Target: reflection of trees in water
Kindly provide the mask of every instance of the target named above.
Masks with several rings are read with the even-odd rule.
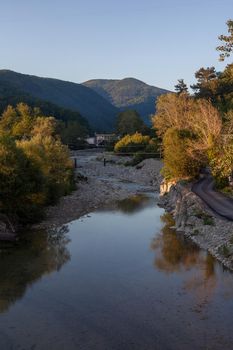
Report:
[[[188,276],[188,280],[185,281],[185,290],[194,290],[198,298],[198,303],[202,306],[210,299],[217,284],[217,280],[215,270],[215,259],[208,254],[204,254],[196,245],[186,240],[183,235],[178,235],[175,230],[171,228],[175,223],[171,215],[166,213],[161,218],[165,224],[160,235],[154,238],[151,245],[152,249],[156,251],[156,255],[154,263],[158,269],[167,273],[184,273],[184,277]],[[184,272],[195,268],[195,270],[187,275]]]
[[[183,269],[188,269],[198,264],[199,262],[199,250],[197,246],[191,243],[187,243],[182,237],[178,237],[175,230],[171,228],[175,223],[173,219],[170,215],[166,213],[160,218],[165,224],[162,230],[160,235],[154,238],[151,244],[152,249],[156,250],[155,266],[160,270],[169,273],[175,272],[179,271]]]
[[[69,240],[66,235],[68,231],[68,226],[64,226],[58,230],[54,229],[48,232],[44,231],[25,233],[16,246],[10,247],[5,246],[0,246],[0,312],[7,311],[11,304],[13,304],[18,299],[22,298],[28,286],[32,285],[44,275],[60,269],[70,258],[70,254],[66,247]]]
[[[161,231],[160,235],[154,238],[151,244],[151,248],[156,251],[156,255],[154,263],[157,269],[166,273],[180,273],[184,279],[184,290],[194,292],[196,297],[196,304],[193,311],[198,312],[202,312],[205,306],[212,300],[215,291],[217,287],[224,291],[224,298],[233,299],[233,282],[232,275],[229,271],[223,272],[224,268],[220,269],[221,265],[217,263],[215,259],[211,255],[200,250],[196,245],[191,242],[189,242],[184,238],[183,234],[179,235],[172,227],[175,223],[171,215],[169,214],[164,214],[161,218],[165,225]]]
[[[129,214],[134,214],[139,211],[146,207],[150,204],[151,200],[151,198],[145,195],[141,194],[137,195],[135,195],[125,199],[121,200],[117,202],[117,209],[124,213]]]

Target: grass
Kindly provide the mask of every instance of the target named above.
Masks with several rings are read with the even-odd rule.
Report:
[[[204,214],[205,214],[203,211],[195,210],[193,213],[194,216],[200,219],[202,219]]]
[[[227,245],[225,244],[223,244],[218,250],[220,254],[227,258],[231,255],[231,253]]]
[[[198,229],[195,229],[192,233],[193,236],[195,236],[199,234],[200,233]]]
[[[203,218],[203,224],[206,225],[210,225],[214,226],[214,221],[212,217],[211,216],[207,216]]]
[[[215,225],[214,220],[212,216],[202,211],[197,211],[194,213],[194,217],[195,216],[198,218],[203,220],[203,224],[206,225],[210,225],[214,226]]]
[[[226,195],[230,197],[233,197],[233,188],[230,186],[226,186],[228,187],[225,187],[219,191]]]

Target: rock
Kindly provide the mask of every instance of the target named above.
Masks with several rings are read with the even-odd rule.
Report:
[[[58,205],[47,208],[47,219],[33,227],[40,228],[46,228],[54,224],[58,226],[79,218],[81,216],[104,205],[104,204],[123,199],[131,195],[144,191],[159,191],[160,173],[162,165],[161,161],[156,159],[146,159],[140,163],[140,169],[136,169],[132,166],[123,166],[128,157],[120,157],[109,154],[101,154],[101,158],[105,157],[108,161],[104,168],[102,161],[97,160],[98,153],[93,156],[90,152],[84,157],[80,151],[73,152],[73,156],[78,157],[78,168],[75,173],[81,173],[80,180],[84,179],[78,183],[78,188],[72,194],[60,199]],[[84,181],[86,177],[88,181]]]
[[[169,193],[170,190],[172,186],[176,185],[176,182],[174,181],[169,181],[163,180],[160,185],[160,195],[162,196],[168,193]]]
[[[168,193],[160,197],[159,202],[166,210],[171,213],[175,221],[175,227],[177,231],[182,231],[184,235],[190,238],[198,245],[202,248],[207,250],[217,259],[230,269],[233,270],[233,222],[232,222],[220,217],[215,217],[214,213],[208,208],[202,200],[191,191],[191,184],[187,185],[182,185],[178,183],[178,184],[170,186],[170,189]]]

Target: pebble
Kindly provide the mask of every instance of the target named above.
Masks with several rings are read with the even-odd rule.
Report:
[[[78,160],[78,165],[77,172],[83,176],[87,177],[87,181],[82,181],[78,183],[77,188],[72,194],[60,199],[58,205],[49,207],[47,209],[46,219],[33,227],[38,228],[49,228],[51,225],[60,226],[91,212],[92,211],[116,200],[120,200],[143,191],[159,191],[159,185],[161,180],[160,171],[162,167],[162,161],[155,159],[147,159],[141,162],[142,167],[139,170],[132,166],[124,166],[124,162],[130,158],[106,154],[107,162],[105,168],[99,155],[93,156],[89,154],[81,157],[77,151],[76,156]]]

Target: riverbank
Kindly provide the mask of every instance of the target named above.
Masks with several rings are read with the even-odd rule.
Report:
[[[193,241],[201,248],[206,250],[226,267],[233,271],[233,222],[217,215],[195,194],[191,190],[191,184],[187,185],[177,184],[171,187],[167,193],[160,198],[160,205],[166,209],[173,217],[175,221],[175,227],[177,231],[182,231],[186,237],[190,238]]]
[[[103,206],[105,204],[126,198],[128,196],[148,191],[159,192],[160,176],[160,172],[162,165],[161,161],[156,159],[146,159],[136,166],[125,166],[124,163],[129,159],[125,157],[119,157],[106,153],[99,153],[92,152],[78,151],[71,154],[76,159],[77,165],[76,173],[77,177],[81,178],[77,184],[77,188],[72,194],[62,198],[56,206],[51,206],[46,209],[46,219],[33,227],[42,228],[57,227],[67,223]],[[104,167],[104,157],[106,161],[106,165]]]

